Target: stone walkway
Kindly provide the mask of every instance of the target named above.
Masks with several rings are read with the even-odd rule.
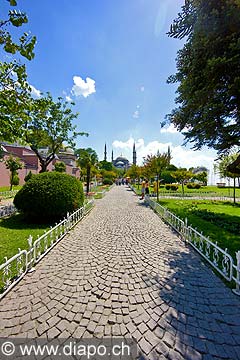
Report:
[[[67,337],[83,338],[87,337],[132,336],[138,343],[143,359],[190,359],[240,359],[240,301],[202,261],[192,249],[185,246],[159,218],[153,211],[148,208],[127,188],[123,186],[113,188],[103,199],[99,200],[90,214],[81,222],[36,266],[36,271],[27,275],[0,303],[0,335],[6,337]]]

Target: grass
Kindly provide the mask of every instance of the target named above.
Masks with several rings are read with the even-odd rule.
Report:
[[[210,238],[214,242],[218,242],[218,245],[223,249],[227,248],[234,260],[236,251],[240,250],[240,205],[235,205],[231,202],[227,202],[210,200],[190,200],[162,199],[158,202],[182,219],[188,218],[188,224]]]
[[[0,187],[0,192],[10,191],[10,186],[2,186],[4,187]],[[20,190],[22,186],[20,185],[16,185],[18,186],[14,186],[13,185],[12,190]]]
[[[4,257],[10,258],[18,252],[18,248],[22,249],[20,250],[26,249],[28,250],[28,238],[31,234],[33,237],[33,242],[37,237],[37,235],[41,235],[50,228],[50,224],[31,224],[26,221],[23,215],[17,214],[6,218],[0,219],[0,264],[4,262]]]

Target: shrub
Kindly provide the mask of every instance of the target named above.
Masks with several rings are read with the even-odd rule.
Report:
[[[79,180],[72,176],[63,173],[53,172],[48,172],[35,175],[25,183],[21,190],[17,193],[14,199],[14,203],[18,210],[22,212],[31,219],[42,221],[47,221],[61,218],[67,214],[67,212],[71,212],[83,205],[84,198],[82,184]]]
[[[30,170],[26,176],[25,175],[24,181],[26,182],[30,179],[31,179],[33,175],[31,171]]]
[[[102,183],[104,184],[102,185],[112,185],[113,183],[114,182],[110,179],[108,178],[104,178],[106,179],[103,179]]]
[[[196,183],[188,183],[187,186],[188,189],[198,189],[202,186],[200,184]]]
[[[168,190],[177,191],[178,189],[178,185],[174,184],[169,184],[165,185],[166,190]]]
[[[15,174],[13,177],[12,181],[12,185],[16,186],[19,185],[20,180],[18,174]]]

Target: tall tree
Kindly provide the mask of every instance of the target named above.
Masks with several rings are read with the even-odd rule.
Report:
[[[32,36],[25,32],[21,35],[18,41],[14,39],[17,38],[10,33],[14,33],[14,28],[20,27],[28,22],[28,19],[26,14],[18,10],[12,9],[18,5],[16,0],[8,0],[9,4],[12,8],[5,17],[4,19],[0,20],[0,45],[2,45],[5,52],[11,54],[10,61],[1,61],[0,66],[0,140],[12,141],[20,137],[22,133],[22,126],[26,119],[26,114],[25,112],[29,105],[28,101],[30,92],[30,88],[27,82],[26,68],[24,64],[21,64],[19,60],[14,59],[14,55],[19,55],[24,59],[32,60],[34,56],[34,48],[36,41],[36,37]]]
[[[75,150],[75,154],[76,154],[78,158],[77,162],[80,167],[84,169],[86,169],[86,181],[87,185],[86,192],[88,194],[90,189],[91,173],[92,166],[93,167],[95,167],[98,161],[98,157],[96,151],[91,148],[87,148],[85,149],[83,148]]]
[[[76,126],[71,122],[78,117],[78,113],[73,113],[71,108],[68,102],[64,101],[60,96],[56,102],[48,92],[46,96],[38,99],[32,99],[32,106],[28,113],[28,120],[25,124],[24,135],[24,139],[37,156],[41,166],[41,172],[45,172],[59,150],[63,148],[64,143],[71,147],[75,147],[75,140],[78,136],[87,135],[89,134],[82,132],[76,132]],[[40,148],[45,148],[47,152],[41,152]]]
[[[196,150],[205,145],[216,149],[220,155],[228,153],[232,147],[240,146],[240,53],[239,49],[240,27],[240,5],[239,0],[188,0],[174,21],[168,34],[171,37],[182,39],[186,36],[186,42],[183,48],[177,54],[177,73],[168,79],[168,83],[178,83],[176,103],[180,106],[175,109],[167,117],[185,136],[186,142],[192,142]],[[240,164],[240,154],[239,152],[236,165]]]

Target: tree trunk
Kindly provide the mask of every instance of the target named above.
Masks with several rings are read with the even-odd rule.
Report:
[[[236,178],[234,175],[234,185],[233,194],[234,204],[236,204]]]
[[[10,191],[12,191],[13,182],[14,172],[11,172],[10,179]]]
[[[89,193],[90,187],[90,174],[91,168],[89,167],[87,167],[87,190],[86,188],[87,195]]]
[[[182,195],[184,195],[184,182],[182,182]]]
[[[40,163],[41,168],[39,172],[40,173],[47,172],[47,163],[43,161],[43,162]]]

